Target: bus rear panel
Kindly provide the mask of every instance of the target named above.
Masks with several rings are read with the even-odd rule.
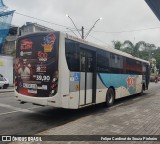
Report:
[[[15,66],[15,90],[17,94],[17,98],[18,96],[31,97],[36,97],[45,98],[50,97],[56,95],[58,87],[58,57],[59,37],[59,33],[55,32],[46,33],[44,31],[43,33],[39,33],[27,35],[19,38],[17,41],[16,55]]]

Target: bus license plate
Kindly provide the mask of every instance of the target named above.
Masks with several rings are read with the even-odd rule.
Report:
[[[31,84],[23,83],[23,87],[25,88],[36,89],[37,89],[37,85],[35,84]]]

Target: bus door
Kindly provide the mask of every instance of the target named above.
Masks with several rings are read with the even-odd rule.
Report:
[[[96,82],[95,65],[95,52],[90,51],[82,49],[80,51],[80,69],[81,73],[80,80],[80,102],[79,104],[80,106],[88,104],[95,103],[96,91]]]

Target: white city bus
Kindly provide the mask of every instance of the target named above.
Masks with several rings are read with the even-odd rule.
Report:
[[[149,62],[132,56],[132,55],[122,52],[112,48],[105,48],[88,42],[61,32],[43,32],[39,33],[34,33],[20,37],[17,41],[15,71],[15,93],[18,100],[22,103],[29,102],[35,104],[72,109],[76,109],[87,106],[105,102],[107,106],[111,106],[114,102],[115,99],[143,92],[144,90],[148,89],[149,81]]]

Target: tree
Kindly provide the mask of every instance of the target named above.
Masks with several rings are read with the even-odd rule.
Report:
[[[131,41],[127,40],[125,41],[123,42],[125,43],[123,43],[119,41],[112,41],[113,44],[115,49],[117,49],[133,55],[134,56],[138,57],[140,58],[151,62],[151,59],[154,58],[156,59],[156,65],[159,70],[159,74],[160,72],[160,47],[157,48],[154,44],[147,43],[143,41],[140,41],[138,42],[134,45]]]
[[[134,56],[139,57],[140,46],[141,47],[145,47],[146,43],[143,41],[141,41],[137,43],[134,45],[131,41],[127,40],[125,41],[124,41],[123,45],[125,46],[124,49],[124,51],[133,55]]]
[[[123,43],[122,43],[119,41],[112,41],[113,44],[115,49],[120,50],[122,49]]]
[[[160,72],[160,48],[157,48],[157,49],[153,51],[154,55],[154,59],[155,57],[157,64],[156,62],[156,66],[159,70],[159,74]]]
[[[156,46],[153,44],[146,43],[145,46],[145,51],[148,52],[148,60],[151,61],[152,56],[152,52],[154,55],[154,50],[156,50]]]

